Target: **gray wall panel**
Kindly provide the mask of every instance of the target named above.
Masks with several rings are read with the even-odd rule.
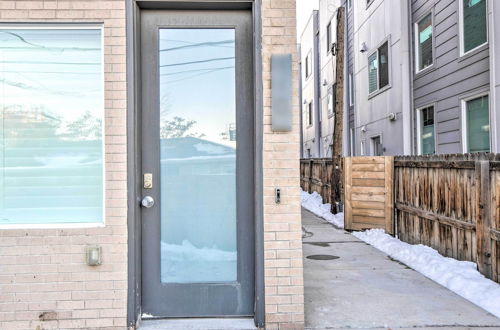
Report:
[[[485,47],[463,58],[459,59],[459,49],[458,0],[415,0],[411,2],[412,9],[412,22],[414,23],[432,9],[434,16],[434,50],[435,58],[433,67],[414,76],[413,90],[414,94],[414,107],[418,108],[430,104],[435,104],[435,121],[437,134],[436,139],[437,153],[462,153],[461,140],[461,98],[475,91],[480,92],[488,89],[490,78],[489,48]],[[418,138],[415,130],[415,137]]]

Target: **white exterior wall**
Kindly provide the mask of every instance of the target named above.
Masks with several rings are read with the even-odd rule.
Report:
[[[365,2],[353,1],[354,19],[354,82],[356,111],[355,116],[355,132],[356,136],[355,155],[371,155],[372,151],[370,146],[372,137],[380,135],[383,148],[385,148],[384,155],[397,155],[404,154],[403,131],[403,112],[409,113],[409,109],[403,109],[402,91],[404,67],[404,56],[409,56],[405,51],[406,47],[402,47],[402,37],[401,33],[403,24],[408,24],[408,18],[402,14],[402,3],[398,0],[373,0],[367,8]],[[383,44],[385,40],[389,40],[389,87],[369,97],[368,84],[368,58],[371,52]],[[390,113],[395,113],[397,117],[396,121],[390,121],[388,117]],[[360,52],[363,42],[366,46],[368,51]],[[364,140],[365,150],[360,150]]]
[[[317,106],[315,98],[316,90],[316,72],[315,68],[317,64],[315,53],[315,27],[318,13],[314,10],[301,36],[300,43],[302,73],[301,71],[302,87],[302,100],[301,105],[302,113],[302,121],[303,153],[302,158],[308,158],[307,151],[309,148],[311,153],[311,158],[316,158],[320,157],[317,144],[316,133],[317,125],[314,124],[318,118],[315,118]],[[307,119],[307,106],[311,101],[313,105],[313,124],[308,126]],[[306,78],[306,58],[310,53],[311,72],[310,76]]]
[[[329,91],[335,82],[336,77],[335,70],[335,65],[336,57],[332,56],[331,52],[327,52],[327,28],[331,21],[331,42],[336,43],[337,10],[340,5],[340,0],[320,0],[319,5],[319,26],[320,42],[319,46],[320,62],[320,77],[319,81],[320,85],[321,115],[321,132],[320,147],[321,153],[320,157],[330,157],[332,156],[330,147],[334,131],[334,118],[332,114],[328,112],[328,97]],[[335,109],[335,105],[333,105],[333,110]]]

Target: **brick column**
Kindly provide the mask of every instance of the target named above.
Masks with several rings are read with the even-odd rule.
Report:
[[[298,58],[296,42],[296,23],[295,0],[262,0],[262,47],[264,103],[264,148],[263,152],[264,180],[264,214],[266,317],[266,329],[304,329],[304,308],[300,197],[300,164],[299,160],[300,146],[299,108],[298,99]],[[293,57],[293,131],[285,133],[274,133],[271,129],[271,54],[291,53]],[[282,201],[279,205],[275,204],[274,193],[275,188],[280,188],[282,192]]]

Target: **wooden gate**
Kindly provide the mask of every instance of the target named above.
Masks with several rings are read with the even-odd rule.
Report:
[[[349,230],[359,230],[377,228],[383,228],[387,233],[394,234],[393,217],[394,212],[393,191],[393,181],[394,161],[393,157],[385,156],[383,157],[347,157],[344,161],[345,203],[345,228]]]

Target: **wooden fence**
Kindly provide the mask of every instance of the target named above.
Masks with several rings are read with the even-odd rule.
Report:
[[[331,184],[333,170],[332,159],[330,158],[322,158],[320,159],[302,159],[300,168],[301,174],[301,186],[304,191],[311,193],[314,191],[318,192],[322,197],[324,203],[330,203],[331,199]]]
[[[345,203],[344,222],[345,229],[352,230],[359,230],[375,228],[383,228],[387,233],[394,234],[393,217],[394,210],[393,197],[393,157],[349,157],[344,159],[345,196],[344,203]]]
[[[424,244],[432,247],[445,256],[477,263],[482,274],[500,283],[500,155],[485,154],[461,155],[407,156],[394,157],[393,194],[393,203],[395,234],[403,241],[413,244]],[[301,186],[306,191],[316,191],[323,196],[324,201],[329,202],[330,198],[331,160],[327,159],[301,160]],[[348,199],[352,200],[352,193],[347,192],[349,179],[345,168],[345,201],[347,213]],[[347,217],[353,217],[346,214],[346,224],[350,221]],[[353,161],[359,157],[353,157]]]
[[[500,283],[500,155],[484,154],[474,154],[472,155],[452,155],[396,157],[394,163],[395,180],[394,178],[396,232],[400,240],[413,244],[422,244],[430,246],[439,251],[442,255],[457,259],[476,262],[481,273]]]

